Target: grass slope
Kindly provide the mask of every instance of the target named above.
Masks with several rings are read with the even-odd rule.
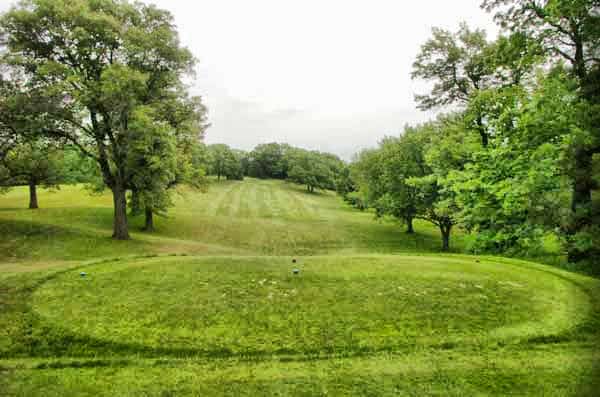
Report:
[[[389,223],[377,223],[371,213],[361,213],[341,204],[341,200],[330,192],[312,195],[306,194],[301,187],[279,181],[247,180],[243,182],[224,182],[212,185],[206,195],[183,189],[175,196],[176,205],[169,213],[169,219],[157,219],[157,232],[151,236],[139,232],[144,222],[140,217],[131,219],[134,241],[116,242],[109,239],[112,225],[112,198],[107,194],[93,196],[78,186],[67,186],[56,192],[41,191],[40,196],[40,211],[27,210],[27,189],[18,188],[0,197],[0,233],[6,237],[0,244],[0,251],[9,253],[9,261],[81,260],[98,257],[173,252],[197,254],[303,255],[322,254],[386,253],[424,251],[437,251],[440,243],[437,229],[425,224],[417,224],[419,233],[408,237],[397,224]],[[455,244],[459,247],[461,242],[459,236]]]
[[[159,219],[156,234],[133,233],[133,241],[119,242],[110,240],[111,200],[107,195],[92,196],[77,186],[40,194],[41,211],[25,211],[26,190],[17,189],[0,198],[0,254],[0,396],[124,395],[164,396],[175,395],[415,395],[459,396],[468,395],[595,396],[600,385],[598,342],[600,326],[600,280],[532,263],[500,258],[437,254],[439,239],[436,229],[419,223],[417,235],[407,236],[398,225],[374,221],[372,214],[357,212],[343,205],[333,194],[308,195],[299,187],[281,182],[251,180],[214,184],[207,195],[182,189],[168,219]],[[132,219],[132,230],[141,228],[142,219]],[[291,274],[294,267],[300,268],[300,275]]]

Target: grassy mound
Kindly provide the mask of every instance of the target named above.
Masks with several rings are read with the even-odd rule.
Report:
[[[546,266],[509,259],[439,254],[439,232],[428,224],[416,223],[417,234],[408,236],[401,225],[373,220],[373,213],[352,210],[332,193],[308,194],[296,186],[275,180],[214,183],[206,195],[182,188],[167,219],[158,219],[156,233],[140,233],[143,218],[130,218],[133,241],[111,241],[111,198],[107,195],[91,195],[79,186],[66,186],[56,192],[40,191],[41,211],[26,210],[26,190],[18,188],[0,198],[0,395],[16,396],[241,395],[367,395],[462,396],[466,395],[595,396],[600,386],[600,281]],[[453,241],[456,251],[460,251],[464,237],[457,233]]]
[[[119,344],[144,351],[203,353],[212,356],[231,354],[263,355],[276,353],[307,354],[342,352],[349,354],[359,352],[498,343],[514,343],[525,338],[563,333],[575,327],[584,320],[591,309],[585,293],[571,283],[531,268],[521,269],[488,261],[477,263],[468,258],[375,256],[371,257],[312,257],[302,261],[300,275],[294,275],[291,270],[294,266],[288,258],[159,258],[96,265],[86,268],[87,276],[82,278],[76,270],[66,272],[46,282],[33,293],[31,305],[49,329],[57,328],[81,338]]]

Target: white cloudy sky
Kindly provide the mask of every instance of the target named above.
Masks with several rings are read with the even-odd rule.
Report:
[[[496,32],[491,16],[479,9],[480,0],[425,0],[411,1],[389,0],[194,0],[146,0],[173,12],[183,42],[199,60],[197,77],[192,86],[194,93],[202,95],[209,108],[211,126],[205,139],[209,143],[223,142],[242,149],[249,149],[259,143],[278,141],[308,148],[334,152],[346,158],[361,148],[375,145],[384,135],[394,135],[400,132],[404,124],[422,121],[432,116],[416,109],[413,94],[426,90],[428,84],[410,79],[411,65],[420,46],[429,36],[433,26],[455,29],[461,21]],[[13,1],[0,0],[0,10],[6,10]]]

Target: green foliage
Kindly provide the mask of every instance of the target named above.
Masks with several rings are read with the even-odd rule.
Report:
[[[129,139],[130,152],[128,158],[131,163],[128,168],[135,171],[130,177],[131,185],[134,195],[131,205],[135,208],[143,209],[158,214],[165,214],[168,207],[172,205],[172,201],[169,188],[170,184],[176,179],[178,163],[175,138],[172,134],[167,123],[157,122],[150,108],[138,108],[132,115],[129,126],[131,132]]]
[[[97,163],[92,159],[84,155],[75,147],[71,145],[64,145],[62,149],[63,153],[63,168],[62,172],[64,176],[63,182],[68,184],[87,183],[92,183],[97,180],[101,179],[100,171],[98,168]],[[101,180],[97,184],[102,184]]]
[[[444,186],[449,170],[457,167],[461,167],[473,146],[460,128],[461,124],[451,119],[428,123],[415,127],[406,127],[404,133],[398,138],[385,138],[376,150],[362,151],[351,167],[360,192],[370,207],[374,208],[378,217],[390,216],[405,223],[409,234],[413,232],[413,219],[421,219],[432,223],[440,228],[444,250],[449,249],[449,239],[451,228],[456,222],[457,209],[452,192]]]
[[[471,30],[464,22],[456,34],[440,28],[433,28],[433,37],[424,44],[413,65],[412,77],[435,81],[430,95],[417,95],[416,99],[421,109],[429,109],[458,102],[466,103],[473,92],[490,85],[494,69],[489,57],[486,56],[491,47],[483,30]]]
[[[21,3],[5,14],[0,22],[3,39],[7,46],[6,61],[14,69],[25,76],[28,83],[9,103],[12,117],[8,122],[12,128],[24,123],[34,134],[60,138],[72,144],[98,163],[105,184],[112,190],[115,202],[113,237],[120,239],[129,239],[126,212],[126,191],[132,187],[130,177],[140,170],[130,168],[138,162],[130,159],[130,141],[136,139],[129,123],[135,113],[148,106],[159,110],[152,115],[156,122],[169,122],[179,136],[182,128],[188,134],[201,134],[204,127],[204,108],[199,106],[198,100],[188,98],[183,87],[183,77],[191,71],[194,61],[190,52],[181,46],[170,14],[151,5],[123,1],[61,0],[32,0]],[[188,122],[180,123],[177,116],[184,113]],[[178,111],[172,112],[174,103]],[[151,139],[142,141],[152,143]]]
[[[335,190],[337,176],[341,171],[343,167],[342,161],[334,155],[313,151],[309,151],[302,149],[294,148],[289,150],[286,158],[286,162],[289,168],[287,178],[291,181],[300,184],[305,185],[308,191],[312,193],[315,189],[328,190]]]
[[[534,92],[529,93],[510,91],[485,93],[477,99],[480,103],[495,104],[497,111],[487,121],[495,132],[493,142],[487,150],[478,152],[463,172],[453,172],[451,184],[462,209],[461,218],[464,226],[476,232],[477,240],[474,249],[498,252],[532,252],[540,249],[547,234],[567,227],[570,199],[564,170],[569,158],[565,150],[565,139],[573,133],[573,129],[577,123],[576,108],[573,103],[575,99],[567,78],[562,74],[542,79]]]
[[[380,151],[373,149],[364,149],[357,154],[350,166],[352,180],[355,182],[358,191],[355,196],[360,197],[366,207],[373,208],[375,203],[384,193],[381,189],[382,184],[380,180],[383,171],[382,167],[383,163],[379,159]]]
[[[64,182],[65,178],[64,171],[64,163],[63,154],[57,146],[45,139],[39,139],[35,140],[29,139],[27,140],[13,141],[13,143],[0,158],[0,192],[6,192],[11,186],[20,185],[28,185],[30,190],[29,205],[30,209],[38,209],[37,190],[37,186],[43,186],[47,188],[58,188],[59,183]]]
[[[345,198],[345,201],[352,206],[362,211],[364,211],[368,209],[368,205],[367,203],[360,193],[360,192],[355,191],[355,192],[348,193]]]
[[[244,158],[244,152],[234,150],[224,144],[212,144],[207,147],[208,157],[208,164],[209,174],[217,176],[218,181],[221,177],[225,177],[230,180],[243,180],[244,176],[242,163]]]
[[[276,143],[258,144],[249,154],[248,159],[249,163],[248,168],[248,176],[259,178],[283,179],[287,178],[288,172],[290,167],[287,156],[289,151],[293,149],[289,145]]]
[[[335,179],[335,189],[338,194],[345,199],[346,199],[348,195],[356,190],[356,185],[351,175],[351,170],[348,165],[344,165],[339,171]]]
[[[0,160],[0,175],[4,175],[0,181],[2,185],[7,186],[24,185],[33,184],[48,187],[54,187],[64,180],[63,173],[63,153],[57,146],[46,140],[41,140],[34,141],[27,141],[16,144],[9,150],[5,154]]]
[[[548,62],[560,66],[566,62],[569,74],[574,77],[576,89],[572,92],[570,101],[572,107],[578,109],[577,128],[568,128],[569,134],[564,138],[569,148],[569,166],[567,170],[570,179],[572,194],[570,221],[566,233],[568,244],[569,256],[572,261],[592,260],[600,254],[597,249],[591,249],[590,239],[586,237],[597,223],[592,195],[599,186],[593,176],[593,157],[600,152],[600,132],[598,114],[600,99],[598,88],[600,65],[598,50],[600,46],[600,17],[598,13],[598,2],[594,0],[560,1],[551,1],[541,2],[529,0],[485,0],[482,5],[487,11],[496,11],[495,18],[504,28],[512,32],[521,32],[538,42]],[[589,243],[580,244],[581,240]]]

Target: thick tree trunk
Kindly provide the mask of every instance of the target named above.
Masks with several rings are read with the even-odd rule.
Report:
[[[572,210],[578,225],[585,226],[591,224],[591,214],[592,192],[594,185],[593,173],[591,172],[592,164],[592,154],[584,150],[578,150],[576,153],[576,157],[575,162],[576,172],[573,183]]]
[[[145,207],[145,225],[144,230],[150,232],[154,231],[153,214],[153,209],[149,207]]]
[[[117,184],[112,188],[114,208],[113,231],[113,238],[120,240],[128,240],[130,237],[128,231],[127,211],[126,190],[121,184]]]
[[[573,182],[572,201],[572,220],[569,229],[569,234],[573,235],[592,225],[593,221],[592,216],[592,191],[595,185],[591,170],[592,168],[592,152],[582,149],[576,151],[575,166],[576,170]],[[573,246],[569,247],[568,258],[570,262],[577,262],[589,258],[592,252],[587,252],[581,251]]]
[[[452,227],[452,225],[443,223],[439,225],[442,237],[442,251],[446,252],[449,251],[450,247],[450,235]]]
[[[575,174],[573,179],[572,202],[572,219],[570,223],[568,232],[571,236],[585,229],[593,224],[592,199],[592,191],[595,187],[595,183],[593,177],[593,156],[594,150],[580,146],[575,152]],[[575,73],[578,78],[583,89],[583,97],[594,103],[595,89],[587,91],[588,77],[588,72],[585,64],[584,55],[584,48],[583,41],[578,33],[574,35],[575,47],[575,56],[572,62]],[[595,254],[594,249],[583,251],[576,249],[575,244],[570,244],[568,251],[568,258],[569,262],[577,262],[591,258]]]
[[[406,217],[405,222],[406,220],[407,225],[407,229],[406,233],[409,234],[414,234],[413,219],[412,217]]]
[[[30,181],[29,184],[29,194],[30,198],[29,203],[29,209],[38,209],[37,188],[35,181]]]

